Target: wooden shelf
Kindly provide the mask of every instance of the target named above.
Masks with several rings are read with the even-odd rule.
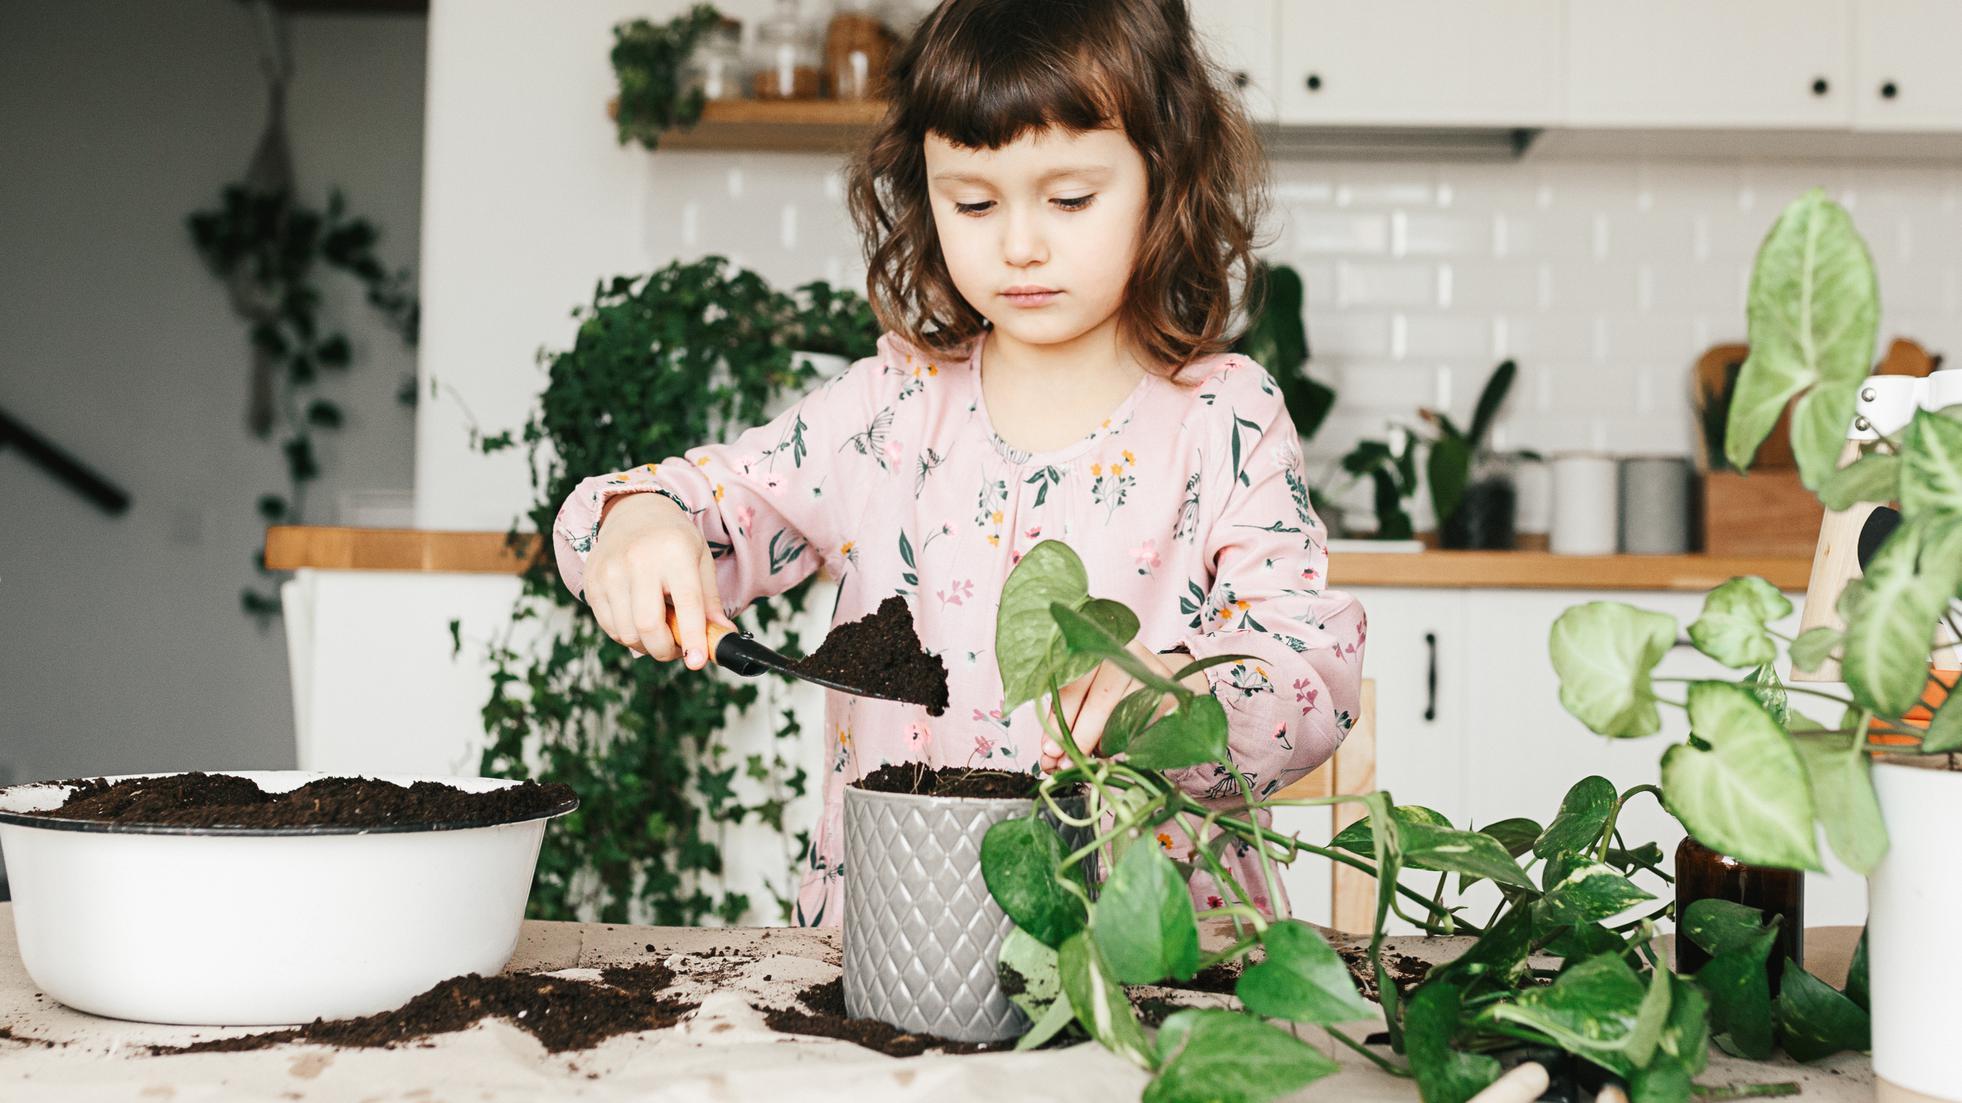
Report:
[[[844,153],[853,147],[883,117],[887,105],[882,101],[837,101],[833,100],[777,101],[736,100],[707,103],[702,117],[694,128],[668,130],[659,137],[660,150],[760,151]],[[617,119],[617,99],[608,103],[608,115]]]
[[[1804,591],[1811,567],[1809,557],[1629,556],[1578,557],[1536,552],[1429,551],[1418,553],[1344,552],[1331,557],[1331,584],[1344,589],[1369,587],[1704,591],[1738,575],[1760,575],[1784,591]],[[301,569],[516,573],[540,549],[536,536],[526,538],[521,553],[509,548],[505,533],[275,525],[267,531],[267,565],[274,570]]]

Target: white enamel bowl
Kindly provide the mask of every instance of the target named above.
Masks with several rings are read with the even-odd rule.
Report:
[[[390,1010],[449,976],[501,971],[515,949],[546,823],[577,808],[576,798],[527,820],[366,828],[188,828],[85,823],[35,815],[63,803],[71,789],[66,784],[39,783],[0,788],[0,852],[4,852],[19,950],[27,972],[43,992],[71,1007],[102,1016],[159,1023],[214,1025],[290,1024]],[[233,771],[272,793],[332,775],[297,771]],[[398,784],[436,780],[471,792],[516,785],[506,779],[382,776]]]

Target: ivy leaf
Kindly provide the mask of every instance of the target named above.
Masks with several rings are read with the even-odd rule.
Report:
[[[1868,931],[1863,928],[1862,934],[1856,945],[1850,965],[1844,992],[1848,999],[1864,1010],[1870,1010],[1868,951]]]
[[[1767,1059],[1773,1051],[1773,1020],[1767,961],[1777,938],[1777,928],[1760,926],[1755,932],[1738,941],[1727,941],[1726,949],[1714,954],[1695,976],[1710,1001],[1711,1029],[1720,1045],[1736,1055],[1754,1060]]]
[[[1605,864],[1596,862],[1577,867],[1534,904],[1535,919],[1540,929],[1549,931],[1564,926],[1577,927],[1607,919],[1645,901],[1653,900],[1654,896]]]
[[[1747,302],[1749,355],[1733,391],[1725,439],[1726,456],[1733,467],[1744,471],[1793,396],[1800,396],[1791,419],[1792,446],[1805,485],[1815,489],[1833,472],[1852,416],[1856,391],[1872,364],[1878,325],[1878,288],[1871,259],[1847,212],[1816,188],[1789,204],[1769,233],[1756,257]]]
[[[1398,836],[1405,866],[1417,869],[1463,874],[1474,879],[1490,879],[1499,884],[1531,889],[1531,880],[1497,840],[1486,834],[1399,820]]]
[[[1844,1051],[1864,1052],[1872,1046],[1870,1013],[1787,958],[1777,1004],[1777,1019],[1786,1052],[1799,1061],[1810,1062]]]
[[[1515,817],[1494,822],[1479,829],[1480,833],[1493,837],[1504,847],[1509,855],[1515,859],[1532,850],[1536,842],[1545,831],[1538,822],[1526,817]]]
[[[1691,903],[1681,920],[1681,933],[1712,956],[1737,950],[1750,945],[1766,926],[1762,910],[1736,902],[1712,898],[1704,898]]]
[[[1486,976],[1496,977],[1501,984],[1512,985],[1527,967],[1527,956],[1534,939],[1531,908],[1514,907],[1508,909],[1464,954],[1431,972],[1430,980],[1469,985]]]
[[[1055,947],[1083,927],[1087,917],[1083,902],[1059,883],[1053,871],[1064,855],[1060,838],[1052,826],[1034,815],[998,821],[985,832],[980,853],[983,876],[992,896],[1018,927],[1045,944]]]
[[[1492,1056],[1462,1052],[1451,1045],[1461,1014],[1461,994],[1457,986],[1433,980],[1421,986],[1410,998],[1405,1015],[1406,1051],[1424,1103],[1465,1103],[1494,1082],[1501,1075],[1501,1064]]]
[[[1581,851],[1598,842],[1617,798],[1615,786],[1606,778],[1597,775],[1584,778],[1572,786],[1563,798],[1559,811],[1544,833],[1533,844],[1533,853],[1544,858],[1557,854]]]
[[[1814,803],[1832,849],[1849,868],[1862,875],[1870,874],[1887,852],[1889,841],[1871,778],[1869,758],[1854,737],[1842,740],[1808,737],[1796,741]]]
[[[1057,951],[1018,927],[1012,927],[1004,940],[998,956],[997,969],[998,978],[1011,1003],[1015,1004],[1036,1026],[1018,1041],[1017,1050],[1030,1049],[1040,1045],[1073,1020],[1061,988]]]
[[[1205,695],[1186,700],[1174,711],[1161,718],[1132,739],[1126,754],[1127,763],[1141,769],[1162,771],[1224,761],[1228,755],[1228,724],[1223,707],[1215,696]]]
[[[1125,752],[1134,736],[1150,723],[1153,714],[1166,695],[1148,686],[1130,692],[1114,707],[1106,723],[1099,743],[1100,753],[1113,756]]]
[[[1047,690],[1052,669],[1062,661],[1062,635],[1050,608],[1057,603],[1073,609],[1088,600],[1088,577],[1080,558],[1066,544],[1048,539],[1033,546],[1017,563],[1005,583],[997,617],[995,648],[1004,689],[1003,715]],[[1059,686],[1074,679],[1056,678]]]
[[[1749,863],[1787,868],[1820,869],[1811,796],[1792,740],[1745,688],[1724,682],[1697,682],[1690,687],[1688,704],[1692,732],[1711,747],[1707,750],[1687,743],[1670,747],[1662,759],[1662,786],[1665,806],[1705,845]]]
[[[1898,500],[1904,517],[1909,518],[1962,512],[1962,423],[1949,417],[1923,410],[1917,410],[1904,438]],[[1893,498],[1861,499],[1885,502]]]
[[[1830,627],[1821,626],[1808,630],[1796,638],[1789,651],[1794,670],[1811,671],[1817,670],[1831,657],[1832,653],[1842,642],[1843,636],[1841,632]]]
[[[1196,972],[1199,955],[1198,929],[1189,891],[1161,847],[1154,845],[1133,845],[1122,855],[1102,889],[1090,920],[1090,933],[1116,981],[1126,984],[1150,984],[1169,976],[1186,981]]]
[[[1059,949],[1059,967],[1063,989],[1076,1013],[1077,1019],[1098,1042],[1113,1052],[1149,1069],[1152,1065],[1150,1049],[1128,998],[1087,932],[1079,931],[1064,939]]]
[[[1775,587],[1760,577],[1749,576],[1730,579],[1710,592],[1706,598],[1701,615],[1688,629],[1691,640],[1699,650],[1727,666],[1741,668],[1765,666],[1775,661],[1778,654],[1777,642],[1766,629],[1766,623],[1789,615],[1792,610],[1791,602]]]
[[[344,416],[340,406],[324,399],[316,399],[308,407],[306,417],[309,424],[319,428],[336,429],[341,427],[344,421]]]
[[[1834,472],[1820,487],[1818,497],[1828,510],[1843,511],[1860,502],[1887,503],[1899,500],[1902,469],[1900,457],[1891,453],[1874,452],[1860,457],[1853,463]]]
[[[1377,1008],[1363,1000],[1345,963],[1312,926],[1292,919],[1272,923],[1260,937],[1265,959],[1245,969],[1236,986],[1236,994],[1250,1012],[1269,1018],[1323,1025],[1375,1017]]]
[[[1646,987],[1617,950],[1571,965],[1550,987],[1526,990],[1512,1001],[1493,1005],[1483,1015],[1493,1020],[1519,1023],[1544,1033],[1561,1047],[1623,1076],[1648,1063],[1660,1039],[1670,1006],[1669,973],[1658,969]]]
[[[1561,705],[1596,733],[1620,737],[1648,736],[1661,729],[1652,689],[1651,672],[1676,641],[1677,625],[1674,618],[1615,602],[1592,602],[1569,608],[1554,622],[1550,637],[1551,659],[1560,680]]]
[[[1962,532],[1962,521],[1916,518],[1897,527],[1868,564],[1863,577],[1850,582],[1841,596],[1839,610],[1848,626],[1841,672],[1858,705],[1884,717],[1900,717],[1918,702],[1927,680],[1928,659],[1936,624],[1954,596],[1960,563],[1949,561],[1956,535]]]
[[[1144,1090],[1142,1103],[1260,1103],[1289,1094],[1339,1070],[1336,1063],[1320,1051],[1284,1031],[1240,1013],[1218,1009],[1186,1009],[1169,1017],[1157,1036],[1158,1075]]]

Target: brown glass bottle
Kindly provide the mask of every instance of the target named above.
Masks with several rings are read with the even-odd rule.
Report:
[[[1777,994],[1786,957],[1803,964],[1804,872],[1748,865],[1709,849],[1686,835],[1675,854],[1677,924],[1696,900],[1716,898],[1762,910],[1767,921],[1780,916],[1779,932],[1767,965],[1772,993]],[[1709,955],[1680,933],[1676,941],[1676,973],[1692,974],[1709,960]]]

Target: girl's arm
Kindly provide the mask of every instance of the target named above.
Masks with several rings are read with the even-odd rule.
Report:
[[[881,338],[878,354],[858,361],[766,424],[750,428],[728,443],[698,446],[677,457],[583,480],[563,503],[552,532],[558,566],[568,589],[583,598],[585,561],[609,505],[626,495],[651,492],[665,495],[690,516],[715,558],[717,588],[731,616],[758,598],[784,592],[812,573],[838,541],[838,527],[858,510],[852,487],[866,485],[848,468],[869,458],[849,447],[851,435],[871,422],[881,401],[891,338]]]
[[[1326,533],[1309,502],[1297,432],[1270,380],[1258,366],[1245,362],[1233,374],[1245,377],[1224,385],[1212,412],[1222,419],[1218,487],[1225,500],[1203,540],[1213,579],[1195,629],[1178,641],[1198,660],[1221,654],[1248,654],[1257,658],[1211,667],[1203,673],[1228,716],[1230,756],[1236,767],[1249,777],[1255,797],[1269,796],[1328,760],[1354,723],[1359,705],[1366,620],[1360,605],[1348,594],[1327,589]],[[1225,768],[1199,767],[1174,776],[1187,791],[1216,798],[1239,795]]]

